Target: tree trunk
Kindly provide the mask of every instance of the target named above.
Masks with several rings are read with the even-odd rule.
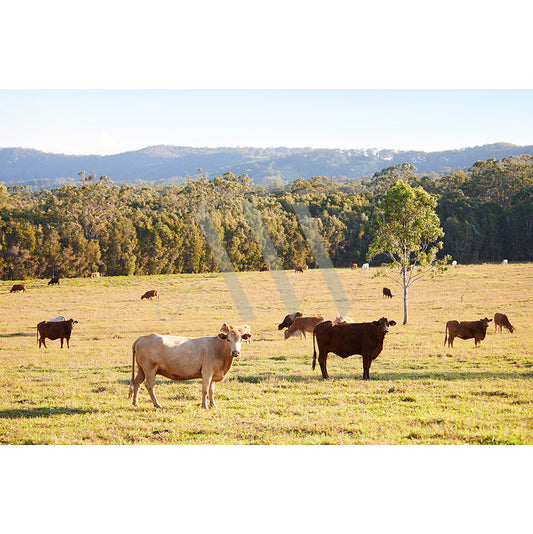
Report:
[[[403,286],[404,308],[404,316],[403,325],[407,324],[408,320],[408,287],[406,277],[406,268],[404,268],[403,277]]]

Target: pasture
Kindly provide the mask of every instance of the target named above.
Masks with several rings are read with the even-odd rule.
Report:
[[[174,382],[158,376],[155,389],[163,409],[155,410],[143,385],[136,409],[127,395],[131,372],[131,343],[140,335],[155,333],[196,336],[216,335],[222,323],[242,323],[221,274],[63,279],[60,287],[47,285],[48,280],[26,280],[27,293],[8,293],[14,282],[0,282],[0,443],[5,444],[203,444],[340,444],[533,444],[533,264],[458,266],[437,277],[416,282],[410,289],[410,322],[404,326],[401,287],[388,279],[372,277],[376,270],[336,270],[352,303],[348,314],[358,322],[375,320],[384,316],[397,322],[386,337],[383,350],[370,369],[371,381],[362,381],[362,364],[360,355],[342,359],[330,353],[328,360],[329,381],[322,380],[319,367],[312,371],[313,337],[284,339],[277,327],[287,312],[270,273],[251,272],[238,274],[254,313],[252,344],[243,344],[241,357],[235,361],[224,381],[217,384],[215,395],[218,409],[201,410],[201,380]],[[331,320],[338,314],[320,270],[302,273],[287,272],[304,314],[320,314]],[[492,322],[479,348],[474,348],[474,340],[455,339],[453,348],[443,347],[445,324],[449,319],[470,320],[494,316],[495,311],[506,313],[517,331],[495,334]],[[37,349],[36,324],[59,314],[76,320],[69,348],[59,349],[59,340],[47,341],[48,349]],[[149,289],[159,289],[159,299],[141,300],[141,295]],[[382,298],[383,285],[392,289],[393,299]]]

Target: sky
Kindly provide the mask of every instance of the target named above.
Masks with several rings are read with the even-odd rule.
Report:
[[[0,93],[0,147],[21,147],[66,154],[113,154],[161,144],[183,146],[208,147],[227,146],[270,147],[275,146],[356,149],[366,148],[431,151],[453,149],[503,141],[521,145],[533,145],[533,89],[467,89],[463,90],[411,89],[148,89],[2,89]]]

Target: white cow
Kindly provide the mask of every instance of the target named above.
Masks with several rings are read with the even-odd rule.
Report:
[[[226,323],[224,323],[220,329],[220,332],[227,333],[232,329],[238,330],[240,334],[250,334],[250,339],[249,337],[246,341],[247,343],[251,343],[251,329],[249,325],[245,324],[238,326],[230,325]]]
[[[355,323],[355,322],[351,317],[344,315],[340,315],[335,318],[335,322],[350,323]]]
[[[62,316],[58,316],[48,320],[48,322],[58,322],[67,321],[66,317]]]
[[[364,263],[362,266],[362,269],[369,269],[369,265],[368,263]]]
[[[155,408],[161,408],[154,392],[155,379],[156,375],[161,375],[172,380],[180,381],[202,378],[202,408],[207,408],[207,398],[208,394],[210,407],[215,407],[214,398],[214,383],[222,380],[231,367],[234,358],[239,358],[242,340],[248,340],[252,335],[248,333],[243,334],[232,328],[228,333],[219,333],[218,336],[193,338],[154,334],[142,336],[136,339],[132,348],[132,376],[129,389],[129,398],[133,397],[133,405],[138,406],[138,392],[140,385],[144,382]],[[136,361],[138,366],[137,376],[134,375]]]

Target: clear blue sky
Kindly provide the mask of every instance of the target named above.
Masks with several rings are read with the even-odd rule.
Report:
[[[195,146],[277,146],[327,148],[369,148],[412,149],[429,151],[458,148],[502,141],[518,144],[533,144],[533,90],[477,90],[392,90],[251,89],[113,90],[72,90],[0,89],[0,147],[24,147],[59,153],[80,154],[110,154],[160,144]]]

